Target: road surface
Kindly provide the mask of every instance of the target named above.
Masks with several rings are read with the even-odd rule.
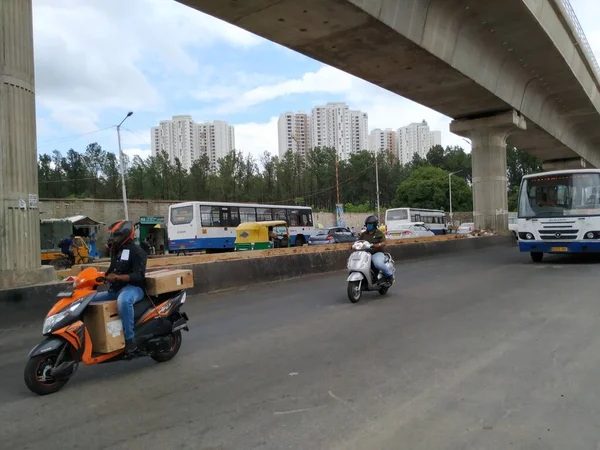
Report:
[[[376,293],[366,294],[358,305],[346,299],[345,274],[340,272],[191,299],[185,307],[191,319],[191,332],[185,333],[182,351],[171,363],[159,365],[147,359],[95,367],[82,367],[62,392],[41,398],[29,393],[21,378],[28,349],[39,341],[39,325],[0,332],[0,442],[5,449],[244,449],[363,449],[600,449],[600,332],[599,265],[593,261],[552,260],[537,266],[513,247],[398,264],[397,283],[385,298]]]

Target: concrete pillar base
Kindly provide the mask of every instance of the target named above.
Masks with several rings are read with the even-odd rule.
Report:
[[[506,139],[513,131],[526,129],[526,123],[524,118],[514,110],[494,116],[474,119],[466,119],[454,120],[450,125],[450,132],[471,139],[472,147],[472,169],[473,213],[475,228],[480,229],[498,231],[508,230],[508,187],[506,161]]]
[[[551,160],[542,162],[542,167],[544,171],[569,170],[576,169],[593,168],[585,159],[581,158],[571,158],[569,159]]]
[[[56,281],[56,273],[53,266],[40,266],[42,267],[31,269],[21,269],[0,271],[0,290],[37,285]]]

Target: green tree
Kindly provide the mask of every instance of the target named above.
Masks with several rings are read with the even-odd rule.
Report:
[[[431,166],[423,166],[414,170],[397,188],[394,202],[394,206],[400,207],[402,206],[449,210],[449,187],[448,178],[449,172],[442,169]],[[472,210],[472,195],[471,190],[466,181],[462,177],[453,176],[452,183],[453,211],[468,211]]]

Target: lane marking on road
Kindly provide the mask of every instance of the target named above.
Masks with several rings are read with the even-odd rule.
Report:
[[[327,405],[321,405],[315,407],[292,410],[288,411],[276,412],[272,413],[275,415],[284,415],[297,413],[310,411],[327,407]]]

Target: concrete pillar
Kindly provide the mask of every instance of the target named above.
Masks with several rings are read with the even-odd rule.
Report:
[[[472,170],[473,212],[475,227],[481,229],[503,231],[508,229],[508,205],[506,155],[506,140],[510,133],[519,129],[526,129],[525,119],[515,111],[484,118],[454,120],[450,125],[450,132],[469,138],[472,145]]]
[[[34,80],[33,36],[32,25],[32,0],[0,0],[0,289],[22,286],[54,280],[54,271],[52,267],[40,268],[40,216],[38,208],[38,191]]]
[[[544,171],[569,170],[576,169],[593,168],[585,159],[579,157],[575,158],[566,159],[543,161],[542,163],[542,167]]]

